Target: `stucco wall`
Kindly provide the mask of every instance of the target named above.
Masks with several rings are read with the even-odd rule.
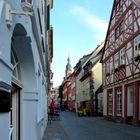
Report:
[[[21,133],[20,131],[21,136],[21,140],[41,140],[42,137],[46,126],[46,119],[44,115],[47,113],[45,111],[47,106],[43,106],[45,102],[44,100],[47,100],[47,98],[43,98],[46,94],[46,90],[45,84],[41,85],[43,86],[41,87],[38,86],[38,69],[39,69],[38,64],[40,64],[41,74],[42,79],[39,82],[43,83],[43,77],[44,79],[44,83],[45,83],[46,83],[45,75],[43,69],[42,63],[39,50],[38,50],[38,44],[42,44],[35,37],[33,30],[30,16],[22,16],[12,15],[12,22],[11,27],[8,28],[5,21],[5,6],[6,2],[10,4],[12,10],[18,12],[16,13],[23,12],[23,11],[21,7],[21,0],[5,0],[7,1],[1,0],[0,3],[0,36],[1,34],[0,43],[0,81],[3,81],[8,84],[11,85],[11,79],[13,67],[11,64],[11,38],[16,25],[19,23],[26,30],[28,39],[30,39],[30,42],[25,42],[28,40],[23,41],[19,40],[14,44],[13,44],[16,50],[17,55],[20,61],[21,75],[21,81],[22,86],[20,94],[21,94],[21,100],[20,104],[21,110]],[[0,136],[3,140],[8,140],[10,123],[9,125],[9,114],[0,114],[0,131],[3,135]],[[39,111],[37,110],[38,102],[40,99],[42,104],[43,104],[41,109],[45,112],[41,115],[42,119],[40,119],[37,123],[37,119]],[[41,1],[34,1],[34,6],[40,6]],[[37,24],[38,26],[40,40],[42,36],[41,36],[39,24]],[[20,31],[19,28],[16,32],[16,34],[20,36]],[[43,23],[42,22],[43,29],[45,24]],[[41,94],[41,98],[37,98],[40,96],[37,96]],[[38,20],[38,14],[36,13],[37,18]],[[45,31],[46,30],[43,30],[43,36]],[[42,49],[41,45],[39,47],[41,47],[40,49]]]
[[[0,138],[2,140],[9,140],[9,113],[0,113],[0,131],[1,135]]]
[[[93,66],[92,71],[94,79],[94,90],[96,93],[96,91],[100,86],[101,84],[102,86],[102,64],[98,62],[94,65],[96,66]]]

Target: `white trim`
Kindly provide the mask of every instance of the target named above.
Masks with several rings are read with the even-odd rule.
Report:
[[[24,87],[21,81],[19,81],[16,77],[12,75],[12,82],[19,87],[22,88]]]
[[[11,139],[13,128],[9,128],[9,140],[11,140]]]

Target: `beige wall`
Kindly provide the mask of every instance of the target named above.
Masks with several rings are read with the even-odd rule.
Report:
[[[95,91],[99,88],[102,83],[102,64],[98,62],[99,63],[95,63],[97,64],[92,68],[92,70],[94,81],[94,91]]]

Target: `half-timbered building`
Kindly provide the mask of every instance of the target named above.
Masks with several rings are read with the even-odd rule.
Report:
[[[115,120],[120,120],[121,122],[130,123],[136,125],[140,125],[140,8],[133,1],[129,0],[114,0],[112,11],[111,15],[108,29],[105,41],[104,49],[102,57],[103,71],[103,78],[104,100],[104,117]]]

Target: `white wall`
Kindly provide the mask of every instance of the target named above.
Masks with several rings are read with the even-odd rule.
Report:
[[[102,64],[98,62],[97,62],[95,66],[94,65],[92,69],[94,80],[94,90],[96,93],[96,91],[100,86],[101,84],[102,86]]]
[[[9,0],[3,1],[5,0],[0,0],[0,37],[1,35],[0,42],[0,81],[3,81],[10,85],[11,83],[11,79],[13,66],[11,64],[11,58],[10,54],[11,48],[11,38],[16,24],[18,23],[22,24],[25,29],[27,32],[27,36],[29,36],[31,40],[31,44],[27,46],[27,44],[22,42],[16,43],[18,44],[17,48],[18,56],[20,59],[22,76],[22,80],[21,83],[23,84],[23,88],[21,90],[21,140],[41,140],[43,134],[46,126],[45,123],[45,116],[43,116],[41,120],[37,123],[37,114],[38,94],[40,94],[38,89],[37,88],[37,78],[36,76],[38,69],[36,65],[36,61],[40,63],[41,64],[41,62],[37,46],[37,41],[33,34],[31,20],[32,19],[28,16],[18,16],[12,15],[12,26],[8,29],[5,20],[5,2],[9,2],[10,6],[11,4],[11,9],[17,12],[21,12],[22,11],[21,6],[21,0]],[[8,140],[9,130],[9,115],[7,114],[0,114],[0,133],[3,135],[0,135],[0,139],[4,140]],[[42,90],[44,91],[42,92],[43,96],[46,94],[46,90]],[[44,71],[42,70],[42,77],[44,77]],[[29,50],[32,52],[28,54],[25,53],[29,51]],[[45,106],[43,109],[45,112]],[[41,66],[41,70],[42,68],[43,70],[42,65]],[[24,51],[21,50],[24,48]]]
[[[0,140],[9,140],[9,113],[0,113]]]
[[[129,88],[128,86],[127,93],[127,116],[133,116],[133,105],[134,101],[133,97],[134,95],[134,91],[132,86],[130,86]]]

